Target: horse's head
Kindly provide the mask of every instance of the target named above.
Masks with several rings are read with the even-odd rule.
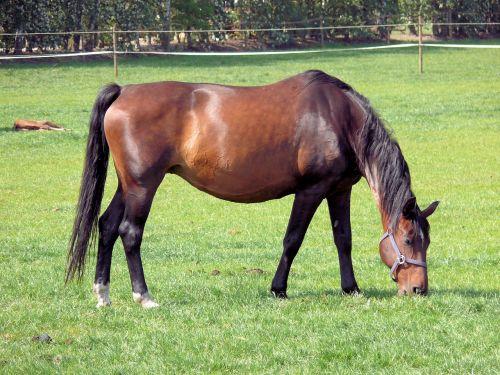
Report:
[[[385,264],[391,268],[390,275],[392,279],[398,283],[399,295],[410,294],[419,294],[426,295],[428,288],[428,284],[426,258],[427,249],[430,243],[429,232],[429,224],[427,219],[435,210],[439,203],[437,201],[430,204],[425,210],[421,211],[416,203],[416,198],[414,197],[408,199],[403,208],[400,216],[394,230],[388,230],[383,236],[380,241],[379,248],[381,258]]]

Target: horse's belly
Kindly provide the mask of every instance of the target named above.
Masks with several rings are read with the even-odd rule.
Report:
[[[221,165],[214,166],[210,165],[199,166],[195,167],[186,165],[175,168],[172,172],[178,175],[200,190],[222,199],[237,202],[247,203],[258,202],[279,198],[295,191],[296,182],[293,173],[287,172],[288,167],[280,170],[259,165],[249,165],[243,168],[236,166],[232,166],[230,162],[221,160]]]

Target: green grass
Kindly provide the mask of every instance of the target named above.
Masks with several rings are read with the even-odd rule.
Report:
[[[416,49],[262,57],[206,57],[120,58],[120,84],[173,79],[247,85],[270,83],[308,69],[321,69],[350,83],[368,98],[395,134],[411,167],[413,188],[422,207],[437,198],[442,203],[431,218],[432,242],[428,255],[430,296],[423,298],[399,298],[376,249],[381,230],[379,215],[364,179],[355,187],[352,200],[353,252],[355,272],[363,294],[356,297],[341,296],[338,263],[325,204],[318,210],[290,274],[288,301],[270,298],[268,291],[281,251],[281,243],[292,202],[291,197],[256,205],[228,203],[203,194],[175,176],[168,176],[158,191],[145,232],[142,253],[148,285],[162,307],[149,312],[132,303],[129,278],[121,244],[115,246],[111,288],[112,308],[97,310],[91,290],[95,260],[91,261],[84,282],[63,286],[66,250],[78,193],[89,114],[98,89],[113,78],[111,61],[0,65],[0,373],[169,373],[173,372],[300,373],[498,373],[500,366],[499,242],[500,184],[500,50],[425,49],[424,74],[419,75]],[[19,133],[9,130],[16,118],[49,119],[70,129],[62,133]],[[105,204],[109,201],[117,182],[112,171],[106,189]],[[47,333],[54,339],[51,344],[31,342],[31,336]],[[262,274],[246,272],[256,267],[265,270]],[[215,268],[221,272],[217,277],[210,274]]]

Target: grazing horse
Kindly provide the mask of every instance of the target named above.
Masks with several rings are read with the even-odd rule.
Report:
[[[383,262],[391,268],[390,275],[397,282],[400,294],[426,294],[428,285],[426,263],[426,251],[429,245],[429,224],[426,218],[435,211],[438,201],[421,211],[411,190],[409,169],[398,145],[391,137],[367,100],[347,84],[320,71],[309,71],[270,85],[257,87],[235,87],[212,84],[165,82],[120,86],[113,84],[106,86],[99,94],[92,111],[82,183],[74,227],[69,247],[66,281],[83,276],[87,252],[98,230],[98,249],[94,288],[99,306],[110,305],[109,289],[112,249],[119,235],[124,245],[131,281],[134,301],[146,308],[157,306],[148,292],[141,261],[140,248],[144,228],[156,190],[167,173],[175,173],[197,188],[219,198],[236,202],[251,203],[280,198],[289,194],[296,194],[283,243],[283,253],[270,289],[275,296],[285,298],[289,272],[314,213],[323,200],[327,200],[340,265],[341,287],[346,294],[359,292],[352,265],[351,248],[350,199],[352,186],[363,176],[367,180],[379,209],[385,233],[379,244],[380,255]],[[98,220],[107,171],[110,152],[118,175],[118,188],[109,206]]]

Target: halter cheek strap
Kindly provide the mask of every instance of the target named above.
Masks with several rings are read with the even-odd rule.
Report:
[[[396,254],[396,259],[393,264],[390,270],[390,276],[392,280],[396,281],[395,273],[398,267],[406,263],[415,265],[427,268],[426,262],[421,261],[414,259],[408,258],[403,255],[398,247],[393,235],[390,231],[386,231],[381,238],[379,242],[380,243],[388,237],[392,246],[392,247]]]

